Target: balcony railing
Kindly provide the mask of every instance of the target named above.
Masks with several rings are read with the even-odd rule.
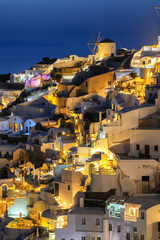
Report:
[[[121,215],[120,212],[116,211],[109,211],[109,216],[112,217],[120,218]]]
[[[98,170],[94,170],[93,168],[92,173],[92,174],[99,175],[116,175],[116,171],[114,170],[104,169],[102,168]]]
[[[125,213],[124,218],[124,220],[127,221],[135,221],[133,222],[137,221],[137,216],[133,216],[127,215]]]

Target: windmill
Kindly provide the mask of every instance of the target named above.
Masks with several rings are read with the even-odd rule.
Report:
[[[92,54],[92,55],[96,55],[96,54],[98,51],[98,44],[99,46],[102,39],[101,32],[99,32],[97,37],[95,33],[94,33],[91,38],[92,38],[91,42],[87,44],[89,45],[88,46]]]

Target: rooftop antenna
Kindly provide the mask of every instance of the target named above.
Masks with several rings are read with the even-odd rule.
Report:
[[[90,52],[93,54],[91,55],[95,55],[98,51],[98,46],[100,43],[102,39],[101,32],[99,32],[97,37],[95,33],[91,36],[91,41],[92,42],[88,43],[88,48],[89,46]]]

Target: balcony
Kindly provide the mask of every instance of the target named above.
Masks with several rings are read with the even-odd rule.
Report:
[[[109,216],[111,217],[120,218],[121,214],[119,211],[109,211]]]
[[[132,221],[137,222],[137,216],[133,216],[127,215],[125,213],[124,218],[124,220],[127,221]]]
[[[116,171],[114,170],[107,169],[101,168],[98,170],[92,170],[92,174],[99,175],[116,175]]]

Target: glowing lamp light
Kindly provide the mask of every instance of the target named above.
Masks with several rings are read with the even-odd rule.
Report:
[[[95,163],[94,165],[96,169],[97,171],[98,169],[98,163]]]

